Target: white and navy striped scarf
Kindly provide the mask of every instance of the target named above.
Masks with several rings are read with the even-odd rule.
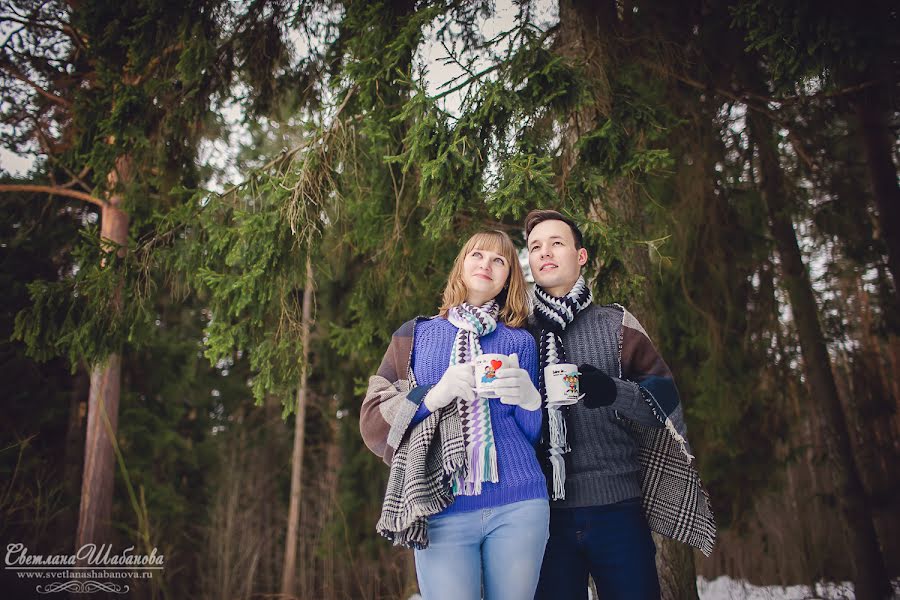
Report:
[[[549,294],[539,285],[535,285],[535,299],[534,314],[541,329],[540,338],[540,364],[539,375],[541,396],[546,398],[546,389],[543,372],[546,366],[566,362],[562,333],[580,311],[589,306],[592,301],[592,294],[583,277],[579,277],[576,283],[565,297],[556,297]],[[565,499],[565,464],[564,455],[570,451],[566,438],[565,407],[546,402],[549,436],[548,458],[552,468],[552,477],[551,496],[553,500]]]
[[[460,397],[456,399],[466,447],[467,467],[465,478],[455,477],[452,482],[454,495],[477,495],[481,493],[482,483],[486,481],[498,482],[497,455],[491,423],[489,403],[476,398],[472,403]],[[473,362],[482,352],[479,338],[490,333],[496,329],[500,307],[494,299],[480,307],[473,306],[465,302],[448,310],[448,321],[459,328],[454,343],[450,358],[450,365]]]

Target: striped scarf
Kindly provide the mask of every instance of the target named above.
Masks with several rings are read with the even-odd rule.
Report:
[[[549,294],[539,285],[535,285],[535,299],[534,314],[541,328],[540,339],[540,367],[539,372],[540,390],[542,397],[546,398],[546,387],[544,379],[544,368],[549,365],[566,362],[566,358],[561,334],[579,312],[591,304],[592,294],[583,277],[579,277],[576,283],[565,297],[555,297]],[[556,500],[565,499],[565,464],[564,455],[570,451],[566,438],[565,407],[548,401],[546,405],[549,434],[548,458],[553,470],[551,497]]]
[[[476,397],[474,401],[470,402],[462,398],[457,398],[457,408],[462,425],[468,467],[464,478],[458,476],[453,478],[452,487],[454,495],[477,495],[481,493],[482,481],[498,482],[497,454],[491,424],[489,403]],[[496,329],[499,306],[496,301],[492,300],[482,306],[476,307],[465,302],[449,310],[448,321],[459,328],[450,357],[450,365],[473,362],[476,357],[482,354],[479,338],[490,333]]]

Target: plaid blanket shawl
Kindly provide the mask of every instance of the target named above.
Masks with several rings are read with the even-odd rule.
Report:
[[[370,378],[360,415],[360,431],[367,446],[391,466],[380,518],[376,527],[380,534],[393,541],[394,545],[423,549],[428,546],[427,517],[441,511],[454,501],[449,482],[453,476],[465,476],[466,462],[466,449],[459,415],[453,402],[442,410],[431,414],[407,433],[412,417],[431,386],[416,386],[411,367],[414,330],[420,317],[404,324],[395,332],[378,372]]]
[[[622,311],[620,336],[619,377],[637,383],[642,397],[662,424],[662,428],[648,427],[626,418],[623,420],[638,448],[638,458],[641,468],[642,504],[649,527],[658,533],[698,548],[708,557],[712,552],[716,537],[716,526],[708,495],[692,462],[694,458],[690,453],[679,396],[669,369],[658,353],[638,320],[622,306],[613,304],[615,308]]]

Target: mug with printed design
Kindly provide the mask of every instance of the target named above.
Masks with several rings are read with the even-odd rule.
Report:
[[[508,367],[517,368],[519,367],[517,354],[506,355],[502,354],[482,354],[476,358],[473,364],[475,365],[475,390],[478,395],[483,398],[498,397],[494,390],[497,373],[500,369]]]
[[[564,406],[576,403],[581,396],[579,392],[579,373],[577,365],[565,363],[547,365],[544,369],[544,377],[548,406]]]

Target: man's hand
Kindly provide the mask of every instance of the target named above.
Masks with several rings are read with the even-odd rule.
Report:
[[[505,367],[498,370],[493,388],[502,403],[510,405],[516,405],[526,410],[532,411],[540,409],[541,405],[540,394],[533,384],[527,371],[521,368]]]
[[[460,397],[470,401],[474,400],[474,369],[472,364],[457,364],[449,367],[436,385],[428,392],[423,401],[426,407],[432,412],[449,405],[455,398]]]
[[[579,380],[579,389],[580,393],[584,394],[584,403],[587,408],[596,408],[609,406],[615,401],[617,393],[617,388],[614,379],[602,371],[589,364],[583,364],[579,366],[580,375]]]

